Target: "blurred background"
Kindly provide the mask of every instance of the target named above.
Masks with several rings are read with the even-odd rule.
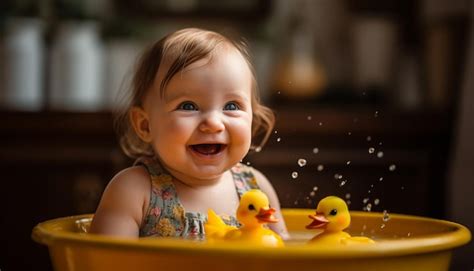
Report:
[[[332,194],[345,198],[352,210],[411,214],[453,220],[474,229],[474,184],[474,142],[474,108],[474,31],[472,19],[474,6],[471,0],[403,0],[397,1],[349,0],[233,0],[221,1],[199,0],[42,0],[2,0],[0,4],[0,168],[2,175],[0,184],[1,228],[0,270],[51,270],[47,248],[32,242],[29,234],[37,223],[58,217],[94,212],[104,188],[113,175],[133,162],[120,151],[113,129],[113,111],[121,106],[118,96],[128,86],[136,57],[143,48],[168,33],[183,27],[202,27],[247,39],[251,49],[263,100],[277,115],[276,127],[266,146],[259,152],[250,153],[244,162],[261,170],[273,183],[284,208],[313,208],[322,197]],[[473,270],[473,244],[456,251],[452,270]]]

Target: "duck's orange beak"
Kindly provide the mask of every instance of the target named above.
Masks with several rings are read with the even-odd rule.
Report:
[[[308,217],[312,219],[313,221],[305,227],[308,229],[317,229],[325,227],[328,223],[329,222],[324,215],[325,214],[320,213],[316,213],[316,215],[309,215]]]
[[[275,223],[279,221],[277,220],[273,214],[274,214],[276,210],[273,208],[260,208],[259,212],[256,216],[257,220],[261,223]]]

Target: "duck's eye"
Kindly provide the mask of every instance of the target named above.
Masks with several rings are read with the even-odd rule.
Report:
[[[248,207],[249,210],[256,210],[255,206],[252,204],[251,203]]]
[[[227,103],[224,107],[224,110],[232,111],[237,110],[239,110],[239,105],[238,107],[237,103],[233,102],[231,102]]]
[[[178,107],[178,109],[188,111],[195,111],[197,110],[197,106],[194,103],[188,101],[181,103]]]
[[[332,209],[329,214],[332,216],[338,215],[337,214],[337,209]]]

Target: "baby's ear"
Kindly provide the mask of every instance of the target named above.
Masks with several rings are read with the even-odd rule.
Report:
[[[130,113],[130,117],[132,124],[133,127],[136,133],[139,137],[142,140],[147,143],[151,143],[151,132],[150,132],[148,116],[147,112],[141,108],[136,106],[135,106],[131,108]]]

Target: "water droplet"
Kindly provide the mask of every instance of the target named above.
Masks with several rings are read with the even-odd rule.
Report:
[[[411,232],[408,232],[407,235],[407,237],[410,237],[411,236]]]
[[[347,161],[346,164],[346,165],[350,165],[351,163],[351,161]]]
[[[318,189],[317,185],[316,187],[315,185],[313,188],[313,191],[317,191]]]
[[[246,163],[249,167],[251,164],[250,162],[246,162]]]
[[[275,129],[274,134],[277,134],[279,132],[276,130]]]
[[[371,190],[368,190],[368,194],[372,193],[371,192]]]
[[[278,91],[277,94],[280,95],[281,93],[281,91]]]
[[[320,171],[324,170],[324,166],[322,165],[318,165],[317,168],[318,171]]]
[[[372,139],[371,136],[367,136],[366,140],[369,141],[373,140]]]
[[[307,116],[307,120],[311,120],[312,118],[312,116]]]
[[[401,190],[404,190],[405,189],[404,186],[401,186]]]
[[[378,113],[380,112],[376,111],[375,110],[374,117],[378,117]]]
[[[347,181],[348,180],[344,180],[340,182],[339,186],[341,187],[345,185]]]
[[[392,171],[394,171],[396,169],[396,165],[393,164],[389,166],[389,170]]]
[[[324,124],[321,122],[319,122],[319,126],[322,126]]]
[[[343,175],[341,174],[336,173],[334,176],[335,179],[342,179],[343,177]]]
[[[379,181],[383,181],[383,179],[385,178],[381,177],[380,176]]]
[[[297,205],[298,203],[298,201],[296,199],[294,202],[294,205]]]
[[[364,232],[367,228],[367,225],[364,224],[362,229]]]
[[[363,201],[364,205],[365,204],[369,201],[369,198],[364,198]]]
[[[386,211],[388,210],[384,210],[383,213],[383,221],[386,222],[390,220],[390,216],[388,212]]]
[[[291,177],[294,179],[298,178],[298,172],[292,172]]]
[[[375,152],[375,149],[371,147],[371,148],[368,149],[368,151],[371,155],[372,154]]]
[[[379,146],[382,146],[382,142],[379,142]]]
[[[259,146],[255,148],[255,152],[261,152],[262,148],[262,147]]]
[[[381,202],[380,201],[379,199],[375,199],[374,202],[375,205],[377,205]]]
[[[353,132],[348,132],[349,137],[352,133]]]
[[[351,198],[351,194],[350,193],[346,193],[345,196],[346,199],[350,199]]]
[[[278,142],[282,141],[281,140],[281,138],[279,137],[275,140]]]
[[[310,194],[311,197],[314,197],[316,193],[314,192],[316,191],[311,191]]]
[[[380,228],[382,229],[385,228],[385,224],[381,224]]]
[[[308,162],[304,159],[298,159],[298,162],[297,162],[300,167],[304,167],[307,163]]]
[[[363,93],[362,91],[362,95],[365,96],[366,94],[365,90]]]
[[[313,148],[313,153],[315,154],[319,153],[319,148]]]
[[[372,204],[370,203],[369,202],[366,206],[366,210],[369,212],[371,212]]]
[[[346,200],[347,205],[350,205],[351,203],[351,201],[350,200]]]
[[[379,151],[378,153],[377,151],[377,156],[378,158],[382,158],[384,155],[385,154],[381,151]]]

